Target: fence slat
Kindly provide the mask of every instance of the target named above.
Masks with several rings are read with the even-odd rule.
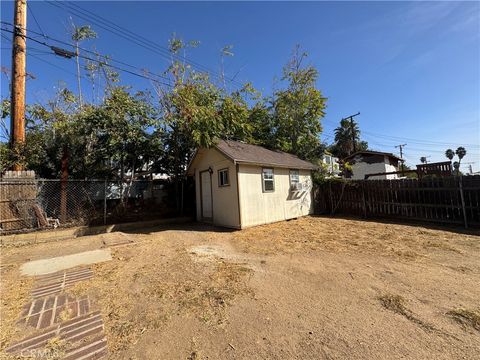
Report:
[[[417,220],[439,223],[474,224],[480,224],[480,176],[446,177],[414,179],[384,180],[354,180],[343,183],[337,182],[328,182],[328,188],[323,188],[322,193],[328,192],[331,207],[337,207],[335,212],[340,214],[355,215],[372,218],[379,217],[388,217]],[[462,182],[463,198],[460,189],[460,181]],[[315,198],[325,200],[325,196]],[[344,193],[342,197],[342,188]]]

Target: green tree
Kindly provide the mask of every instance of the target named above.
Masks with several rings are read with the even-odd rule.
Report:
[[[341,159],[342,159],[352,154],[354,150],[359,151],[364,151],[368,149],[368,144],[366,141],[362,141],[360,137],[360,131],[357,121],[356,123],[353,119],[352,123],[349,119],[342,119],[340,122],[340,126],[335,129],[335,143],[330,147],[330,151],[336,156]]]
[[[77,26],[72,22],[72,30],[71,39],[73,40],[76,52],[77,79],[80,106],[84,105],[83,104],[81,84],[80,61],[80,57],[79,46],[82,41],[96,38],[97,36],[96,32],[91,29],[90,25]]]
[[[466,156],[467,152],[465,148],[460,146],[460,147],[457,148],[455,152],[459,160],[458,163],[458,167],[456,168],[457,174],[458,176],[460,172],[460,167],[462,159]]]
[[[466,156],[467,152],[465,148],[461,146],[454,151],[452,149],[448,149],[445,151],[445,155],[451,162],[456,154],[458,158],[458,161],[454,161],[453,164],[454,170],[458,176],[460,173],[460,167],[462,159]]]
[[[453,160],[454,156],[455,156],[455,152],[451,149],[448,149],[445,151],[445,155],[450,161]]]
[[[318,71],[312,66],[304,66],[303,62],[307,56],[307,52],[301,52],[297,45],[290,60],[284,68],[282,80],[288,82],[287,88],[274,92],[272,103],[273,109],[275,147],[283,151],[290,152],[304,159],[318,159],[322,145],[319,138],[322,129],[321,120],[325,114],[326,99],[316,87],[316,81],[318,77]]]

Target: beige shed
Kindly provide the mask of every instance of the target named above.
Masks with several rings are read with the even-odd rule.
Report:
[[[288,153],[269,150],[263,147],[230,140],[222,140],[215,146],[208,149],[202,148],[197,150],[187,170],[187,175],[195,177],[196,190],[197,220],[221,226],[240,229],[252,226],[295,218],[313,213],[312,188],[312,177],[311,172],[317,166]]]

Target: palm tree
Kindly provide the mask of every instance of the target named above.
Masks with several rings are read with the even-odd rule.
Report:
[[[455,152],[459,159],[458,163],[457,174],[459,173],[459,172],[461,161],[463,158],[467,153],[466,149],[463,147],[458,147]]]
[[[352,154],[354,150],[359,151],[363,151],[368,149],[368,143],[361,140],[360,135],[360,130],[358,124],[354,121],[351,122],[349,119],[342,119],[340,122],[340,126],[334,130],[335,136],[335,143],[333,147],[334,149],[333,151],[335,156],[342,158]]]
[[[447,149],[445,152],[445,156],[451,161],[455,155],[455,152],[451,149]]]

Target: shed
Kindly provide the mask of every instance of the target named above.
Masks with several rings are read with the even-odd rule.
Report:
[[[365,175],[372,174],[376,174],[394,172],[398,171],[398,164],[404,160],[391,153],[375,151],[358,151],[345,158],[343,162],[347,162],[351,165],[352,171],[351,169],[352,174],[351,178],[355,180],[360,179],[365,179]],[[398,174],[384,174],[370,177],[368,179],[398,179]]]
[[[263,147],[231,140],[221,140],[214,146],[210,148],[201,148],[197,150],[187,169],[187,175],[195,177],[197,213],[197,220],[221,226],[238,229],[295,218],[313,213],[312,188],[312,170],[316,168],[314,164],[300,159],[296,156],[285,152],[269,150]]]

